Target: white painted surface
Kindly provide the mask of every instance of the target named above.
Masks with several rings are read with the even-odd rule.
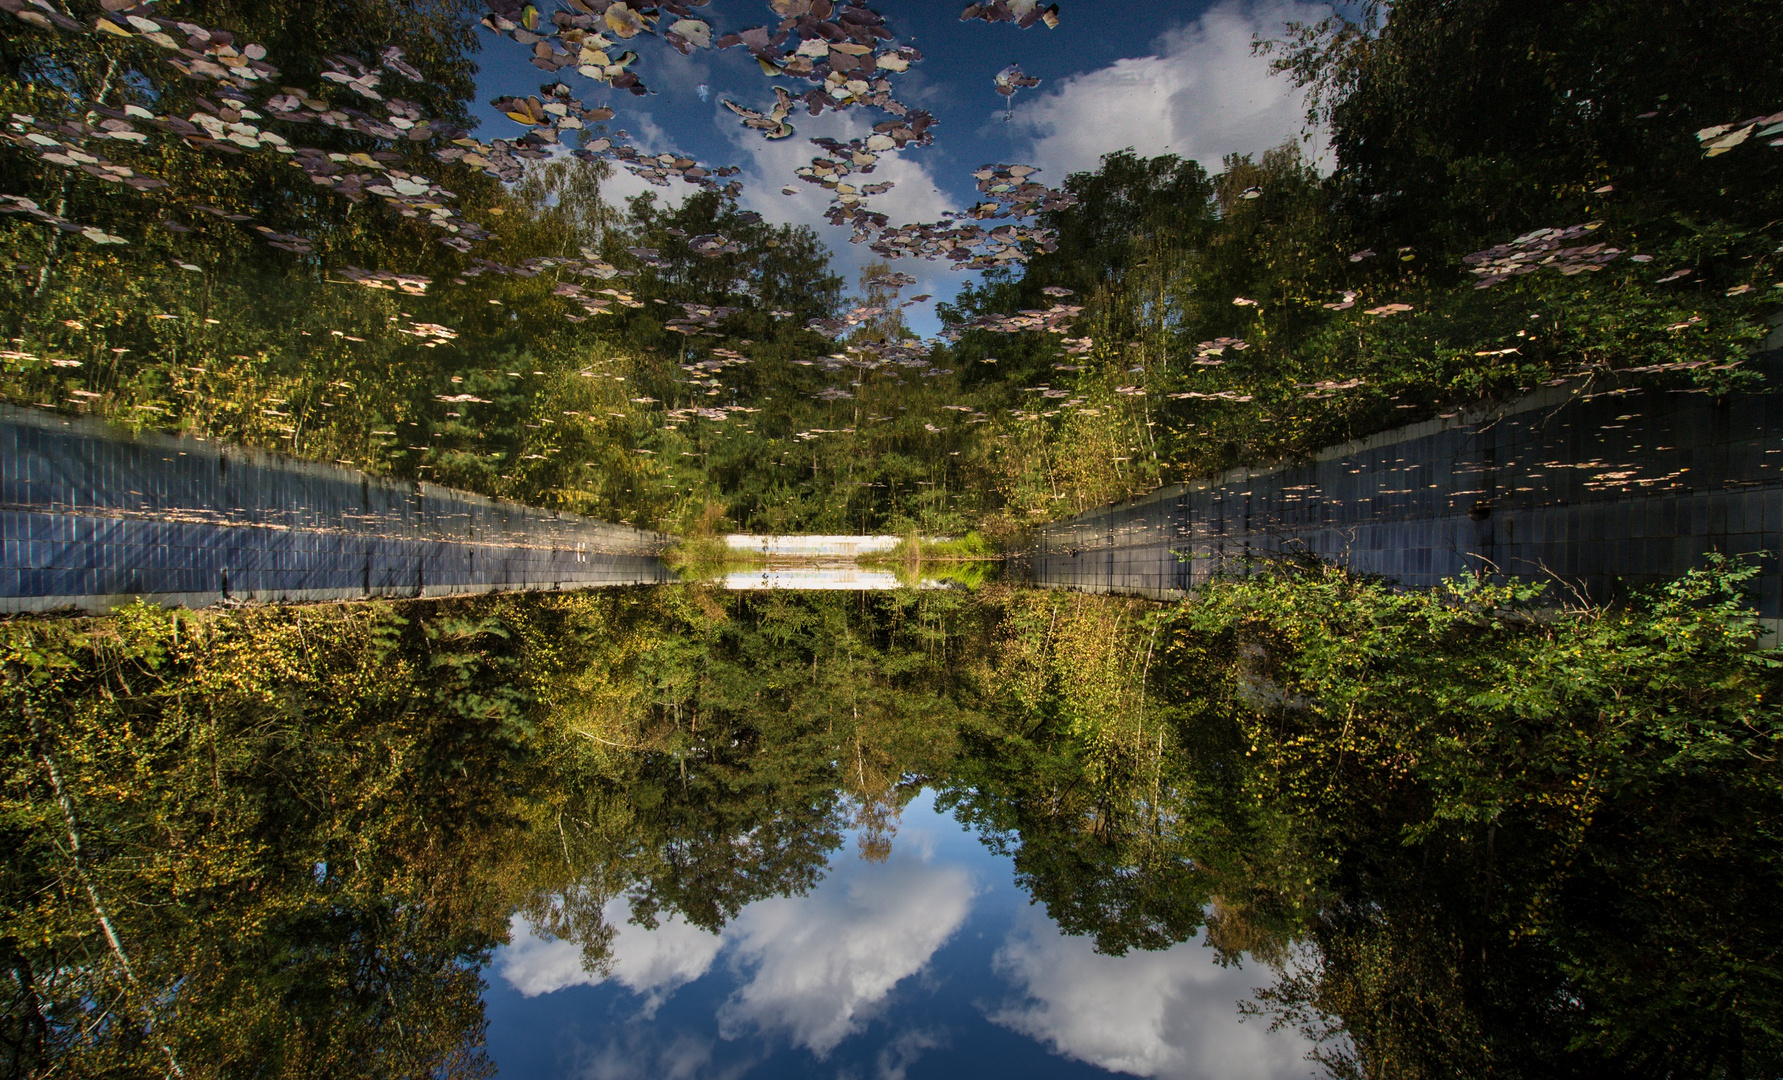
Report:
[[[855,557],[863,554],[889,552],[898,545],[900,537],[884,535],[773,535],[731,534],[725,538],[728,547],[734,550],[750,551],[769,556],[816,556]]]
[[[865,570],[851,567],[800,567],[796,568],[773,568],[756,571],[739,571],[728,574],[724,580],[724,588],[732,590],[757,590],[780,589],[824,591],[828,590],[869,591],[893,590],[903,587],[894,574],[888,571]],[[919,583],[918,588],[938,588],[935,582],[926,580]]]

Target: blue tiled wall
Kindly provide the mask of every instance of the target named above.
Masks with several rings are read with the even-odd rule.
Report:
[[[136,595],[173,603],[202,604],[222,599],[289,600],[573,587],[669,580],[671,576],[657,557],[667,540],[658,534],[493,500],[427,484],[402,484],[259,452],[161,436],[127,438],[91,421],[0,405],[0,611],[33,611],[72,606],[98,611]]]
[[[1309,462],[1265,469],[1241,469],[1210,480],[1167,488],[1137,501],[1110,506],[1039,530],[1026,557],[1035,584],[1174,598],[1216,574],[1242,572],[1252,557],[1299,551],[1420,588],[1463,573],[1562,581],[1594,601],[1613,600],[1632,587],[1673,579],[1715,552],[1753,556],[1763,569],[1752,599],[1768,620],[1783,615],[1778,556],[1783,547],[1783,394],[1777,391],[1773,353],[1771,391],[1715,400],[1698,393],[1628,390],[1594,393],[1580,385],[1559,386],[1505,405],[1415,425],[1324,452]]]

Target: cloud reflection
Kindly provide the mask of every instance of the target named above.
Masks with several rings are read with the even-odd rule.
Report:
[[[961,1008],[1009,993],[1009,1000],[977,1014],[932,1013],[924,995],[897,992],[922,975],[973,915],[988,857],[981,849],[943,851],[912,809],[891,858],[882,865],[841,857],[809,895],[765,900],[749,905],[717,936],[670,916],[653,932],[626,923],[630,908],[622,898],[608,904],[604,913],[614,930],[611,974],[605,979],[582,969],[580,949],[568,942],[545,940],[516,920],[512,944],[498,952],[493,970],[526,997],[610,980],[643,1000],[631,1019],[580,1045],[576,1073],[598,1077],[734,1075],[803,1049],[842,1076],[904,1080],[949,1057],[951,1046],[985,1021],[1034,1039],[1045,1050],[1112,1072],[1171,1080],[1284,1080],[1311,1075],[1307,1041],[1291,1031],[1271,1032],[1263,1019],[1240,1022],[1237,1004],[1274,976],[1264,968],[1222,969],[1198,942],[1118,957],[1098,955],[1087,938],[1065,937],[1041,909],[987,900],[1001,939],[988,970],[949,968],[939,972]],[[704,978],[698,1004],[657,1014],[682,986]],[[876,1022],[876,1045],[837,1049]]]
[[[679,987],[706,974],[722,947],[723,939],[689,924],[678,914],[663,919],[655,931],[629,924],[629,903],[622,897],[607,902],[603,917],[616,931],[613,943],[611,979],[646,999],[643,1012],[647,1018]],[[496,968],[502,978],[527,998],[578,985],[595,985],[607,979],[582,967],[581,949],[571,942],[540,937],[526,921],[517,916],[511,921],[511,943],[498,954]]]
[[[905,855],[878,867],[857,862],[804,898],[767,900],[746,908],[726,934],[734,936],[733,966],[748,977],[719,1011],[720,1032],[732,1039],[750,1028],[783,1032],[821,1058],[869,1021],[897,983],[921,970],[967,917],[975,890],[970,875],[962,867],[934,865]]]
[[[747,1074],[758,1062],[752,1058],[730,1061],[718,1061],[714,1040],[684,1033],[666,1038],[647,1028],[631,1027],[597,1047],[583,1047],[573,1066],[566,1074],[585,1080],[735,1080]]]
[[[1047,917],[1032,909],[1023,913],[993,961],[997,972],[1010,980],[1022,999],[990,1014],[993,1021],[1042,1042],[1056,1052],[1111,1071],[1172,1080],[1270,1080],[1308,1075],[1312,1070],[1303,1057],[1312,1045],[1289,1031],[1271,1032],[1261,1019],[1241,1023],[1236,1003],[1251,996],[1254,986],[1272,979],[1267,971],[1218,967],[1200,943],[1187,942],[1159,952],[1132,952],[1119,958],[1096,953],[1089,938],[1064,936]]]
[[[1267,59],[1251,53],[1254,37],[1282,37],[1284,23],[1319,19],[1329,13],[1314,5],[1285,0],[1266,0],[1260,3],[1224,2],[1184,28],[1163,35],[1152,55],[1124,58],[1104,67],[1068,78],[1014,108],[1014,125],[1032,140],[1029,162],[1044,167],[1055,184],[1070,172],[1096,168],[1102,154],[1130,147],[1144,157],[1167,152],[1198,161],[1211,173],[1221,171],[1224,153],[1258,154],[1300,134],[1305,118],[1305,96],[1284,77],[1269,75]],[[1326,149],[1322,131],[1306,151],[1317,161]]]
[[[906,842],[884,865],[847,861],[807,896],[760,901],[746,907],[721,935],[709,934],[672,915],[651,932],[625,922],[630,907],[622,897],[607,904],[604,915],[615,930],[610,977],[584,970],[576,944],[544,938],[518,916],[511,926],[513,941],[496,956],[496,973],[524,996],[531,997],[574,986],[593,986],[611,979],[645,999],[641,1015],[647,1020],[678,988],[705,975],[723,950],[739,983],[718,1011],[719,1035],[729,1040],[753,1033],[784,1036],[822,1058],[876,1015],[896,984],[922,970],[968,916],[975,890],[971,874],[961,866],[931,864],[919,843]],[[918,1034],[898,1044],[882,1071],[898,1076],[934,1039]]]

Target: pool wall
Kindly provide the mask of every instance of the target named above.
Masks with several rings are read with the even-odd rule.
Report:
[[[669,540],[660,534],[490,499],[430,484],[400,482],[260,451],[156,434],[131,437],[95,420],[0,405],[0,612],[103,611],[138,598],[164,604],[197,607],[226,601],[285,602],[571,588],[673,580],[659,557]]]
[[[1246,572],[1261,560],[1300,552],[1413,587],[1431,587],[1462,573],[1553,582],[1550,592],[1602,603],[1701,566],[1712,551],[1749,557],[1762,568],[1750,598],[1767,621],[1783,617],[1783,399],[1777,351],[1765,355],[1768,390],[1719,398],[1697,393],[1566,382],[1505,403],[1453,413],[1324,450],[1307,461],[1233,470],[1212,478],[1173,486],[1039,529],[1022,556],[1033,584],[1174,599],[1218,575]]]

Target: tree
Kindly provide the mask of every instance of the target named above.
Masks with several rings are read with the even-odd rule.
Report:
[[[1340,186],[1360,236],[1387,244],[1432,247],[1454,256],[1554,221],[1547,216],[1563,205],[1630,220],[1661,221],[1671,214],[1753,228],[1770,221],[1783,165],[1775,155],[1746,155],[1705,164],[1694,131],[1775,112],[1783,98],[1783,79],[1767,59],[1783,28],[1776,6],[1756,1],[1719,4],[1577,0],[1535,8],[1505,0],[1419,0],[1409,4],[1362,4],[1354,17],[1297,25],[1283,41],[1263,43],[1279,70],[1315,92],[1311,120],[1330,124]],[[1615,198],[1590,199],[1591,191],[1608,183],[1616,188]]]

